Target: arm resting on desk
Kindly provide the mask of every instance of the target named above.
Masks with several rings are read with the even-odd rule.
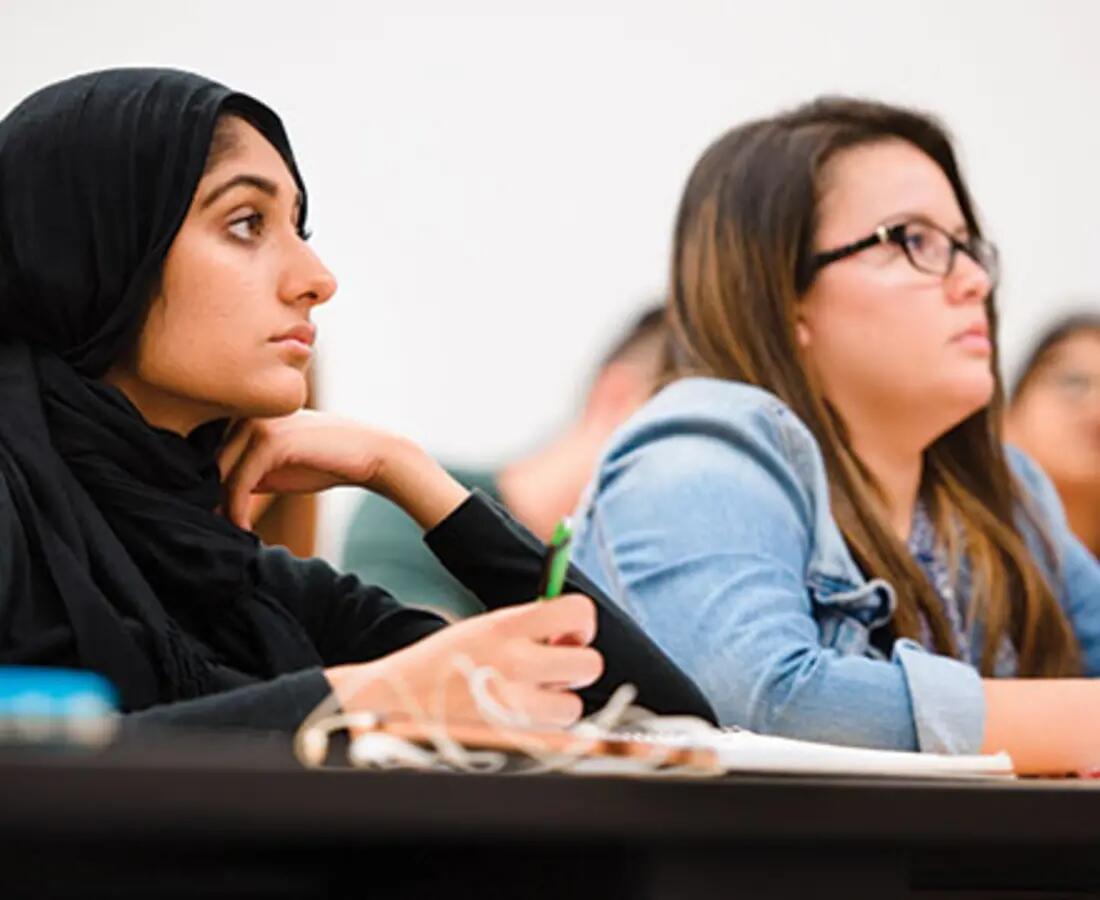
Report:
[[[123,736],[139,736],[148,731],[159,731],[167,728],[210,729],[225,729],[266,732],[293,733],[310,712],[330,693],[330,686],[321,669],[311,668],[266,681],[203,697],[152,707],[146,710],[125,715],[122,719]]]
[[[984,681],[986,704],[986,724],[982,752],[1007,751],[1012,757],[1017,773],[1027,775],[1062,775],[1100,769],[1100,681],[1088,679],[989,679]]]

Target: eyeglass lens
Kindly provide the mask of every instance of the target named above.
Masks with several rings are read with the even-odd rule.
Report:
[[[903,234],[904,248],[912,264],[921,271],[942,276],[949,274],[954,262],[954,258],[959,249],[951,237],[944,232],[925,223],[914,222],[906,224]],[[997,278],[997,266],[996,253],[992,245],[981,239],[975,239],[967,243],[972,257],[995,282]]]

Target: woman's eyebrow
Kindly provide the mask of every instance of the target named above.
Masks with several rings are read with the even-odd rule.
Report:
[[[240,186],[247,186],[255,188],[272,197],[276,197],[279,192],[278,184],[262,176],[251,174],[239,174],[211,190],[200,204],[200,209],[206,209],[220,197],[233,188]]]
[[[968,225],[964,222],[952,229],[947,228],[939,223],[932,217],[924,213],[916,211],[901,211],[885,218],[878,224],[886,224],[892,222],[897,223],[905,221],[916,221],[942,229],[957,237],[968,235],[970,230]]]

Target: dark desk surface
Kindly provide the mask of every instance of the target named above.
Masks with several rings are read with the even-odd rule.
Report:
[[[309,837],[384,834],[388,837],[463,834],[464,839],[509,840],[519,833],[544,840],[599,840],[611,838],[660,842],[710,839],[788,842],[806,840],[949,841],[965,843],[1018,842],[1054,845],[1067,843],[1100,845],[1100,782],[1066,780],[975,782],[741,776],[696,780],[552,775],[528,776],[300,769],[280,755],[233,745],[227,748],[162,748],[150,755],[134,749],[97,756],[68,753],[0,755],[0,832],[15,827],[65,831],[93,824],[118,830],[168,828],[184,833],[217,827],[221,835],[302,837],[302,822],[309,821]]]
[[[915,887],[990,889],[997,887],[1061,888],[1100,887],[1100,783],[1075,781],[941,782],[758,777],[679,780],[562,776],[493,776],[299,769],[271,745],[187,740],[152,750],[130,747],[99,755],[0,753],[0,869],[37,894],[43,853],[62,847],[81,857],[82,897],[122,859],[150,878],[166,869],[196,875],[204,868],[239,871],[257,895],[336,896],[356,883],[362,866],[389,879],[413,871],[426,896],[437,896],[443,882],[450,896],[513,896],[540,897],[535,884],[551,884],[545,895],[561,895],[556,878],[567,878],[571,893],[598,896],[717,896],[716,884],[758,884],[756,896],[796,896],[824,885],[846,885],[845,896],[860,896],[854,886],[867,882],[869,896],[910,896]],[[484,871],[525,885],[518,893],[494,894],[485,887]],[[211,886],[201,879],[179,896],[209,895]],[[56,896],[69,896],[64,877],[49,883]],[[421,896],[409,888],[386,896]]]

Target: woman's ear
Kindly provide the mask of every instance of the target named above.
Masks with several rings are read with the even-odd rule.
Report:
[[[802,316],[797,316],[795,324],[795,334],[797,343],[800,349],[805,350],[810,346],[811,340],[811,334],[809,326]]]

